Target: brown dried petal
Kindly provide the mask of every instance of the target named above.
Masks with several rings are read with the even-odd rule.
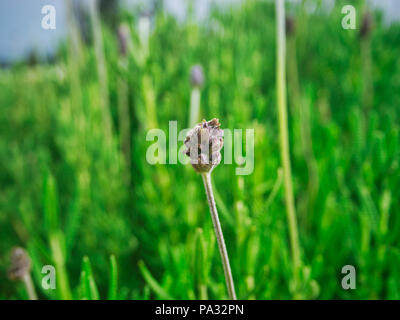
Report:
[[[209,121],[202,120],[204,121],[196,125],[193,129],[189,131],[188,135],[184,143],[187,149],[186,148],[185,154],[191,158],[192,165],[197,172],[210,172],[214,167],[220,163],[221,159],[220,151],[223,146],[223,130],[220,129],[220,124],[218,119],[213,119]],[[197,150],[197,156],[195,153]]]

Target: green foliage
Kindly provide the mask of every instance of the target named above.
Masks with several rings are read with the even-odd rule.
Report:
[[[109,284],[108,299],[111,300],[115,300],[117,299],[118,281],[118,275],[117,264],[116,259],[114,255],[110,255],[110,275]]]
[[[82,266],[80,285],[80,299],[91,300],[98,300],[99,298],[99,294],[95,281],[92,271],[91,265],[88,257],[85,256],[83,259]]]
[[[103,36],[110,103],[103,103],[94,45],[85,43],[76,49],[69,41],[61,50],[56,64],[31,66],[23,64],[0,70],[0,182],[0,299],[27,298],[21,286],[6,279],[8,256],[14,244],[26,247],[32,259],[34,280],[40,299],[165,299],[226,298],[225,282],[201,179],[188,165],[150,165],[146,160],[146,150],[152,142],[146,141],[147,129],[156,126],[168,132],[168,120],[178,120],[178,130],[186,128],[190,103],[189,67],[200,62],[205,72],[205,83],[201,93],[200,117],[208,119],[219,118],[223,128],[255,128],[255,171],[249,176],[235,176],[236,165],[220,164],[213,173],[215,196],[227,245],[238,297],[248,299],[289,299],[294,297],[326,299],[400,298],[400,219],[397,212],[400,207],[400,181],[399,177],[400,131],[400,24],[385,26],[380,12],[374,12],[375,23],[367,45],[361,45],[357,30],[342,30],[339,1],[329,14],[318,4],[313,14],[303,6],[286,8],[296,19],[296,31],[288,41],[288,96],[289,128],[294,194],[298,218],[302,263],[299,273],[300,284],[292,283],[292,266],[282,184],[276,105],[275,70],[275,11],[272,1],[248,1],[225,11],[215,9],[205,23],[181,22],[162,12],[157,13],[149,42],[149,56],[143,54],[137,31],[137,17],[124,12],[125,20],[131,27],[133,45],[121,68],[116,32],[103,25]],[[346,291],[340,287],[341,269],[346,264],[355,265],[357,272],[357,289]],[[41,267],[47,264],[55,265],[57,272],[57,290],[46,290],[41,287]],[[120,146],[122,127],[120,119],[129,119],[128,140],[130,153]],[[364,107],[363,87],[372,80],[372,108]],[[371,75],[365,74],[362,50],[371,50]],[[112,126],[111,136],[104,123],[109,115]],[[123,82],[129,90],[119,90]]]

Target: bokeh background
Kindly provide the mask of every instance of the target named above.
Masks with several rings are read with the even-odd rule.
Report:
[[[399,5],[397,1],[350,1],[357,11],[356,30],[343,30],[341,8],[349,1],[287,1],[287,69],[289,128],[294,190],[302,258],[301,285],[294,285],[279,152],[279,137],[276,102],[276,25],[274,1],[119,1],[5,0],[0,6],[0,299],[26,299],[24,284],[9,280],[10,252],[15,245],[26,248],[32,260],[32,277],[40,299],[160,299],[226,298],[225,282],[201,179],[188,165],[150,165],[146,160],[146,134],[150,128],[161,128],[168,133],[168,120],[178,120],[178,129],[188,128],[191,92],[190,73],[192,65],[199,64],[204,68],[205,82],[201,89],[200,118],[219,118],[223,128],[251,128],[255,130],[255,169],[250,176],[235,176],[236,165],[220,165],[213,173],[214,190],[229,253],[238,297],[244,299],[400,299],[400,217],[399,131],[400,127],[400,42]],[[57,11],[57,30],[41,29],[41,6],[53,4]],[[53,264],[57,271],[57,290],[45,290],[41,287],[42,265]],[[345,291],[341,288],[342,266],[352,264],[357,269],[357,289]]]

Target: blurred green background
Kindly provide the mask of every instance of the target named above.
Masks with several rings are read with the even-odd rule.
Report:
[[[152,142],[146,141],[147,130],[156,127],[168,131],[168,121],[178,120],[178,130],[188,127],[191,90],[190,71],[193,64],[202,64],[206,80],[201,90],[200,118],[219,118],[223,128],[253,128],[255,132],[255,171],[249,176],[235,176],[236,165],[220,165],[214,171],[213,180],[217,203],[226,240],[238,297],[242,299],[400,299],[400,175],[399,171],[400,87],[400,23],[385,24],[382,12],[372,10],[362,1],[351,1],[357,11],[357,30],[344,30],[341,26],[343,1],[336,1],[332,9],[326,10],[322,1],[301,1],[297,4],[287,3],[287,68],[289,128],[294,190],[302,258],[301,287],[294,286],[281,171],[276,101],[275,2],[253,0],[223,9],[213,7],[208,18],[199,23],[189,4],[185,18],[179,20],[162,10],[162,1],[150,12],[88,8],[83,34],[79,21],[70,9],[68,17],[68,40],[60,45],[53,60],[39,62],[35,55],[0,69],[0,299],[26,299],[23,284],[7,279],[11,247],[21,246],[27,249],[32,260],[32,276],[40,299],[160,299],[227,298],[223,273],[201,178],[188,165],[150,165],[146,160],[146,150]],[[357,289],[345,291],[341,288],[342,266],[355,265],[357,273]],[[57,290],[43,290],[41,268],[47,264],[55,265],[57,272]],[[149,38],[145,34],[149,23]]]

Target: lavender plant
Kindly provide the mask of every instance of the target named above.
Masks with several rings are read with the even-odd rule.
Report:
[[[223,132],[220,128],[219,120],[215,118],[209,121],[204,120],[193,128],[189,133],[184,143],[187,148],[186,155],[190,157],[190,161],[195,171],[201,174],[203,180],[211,215],[223,266],[226,283],[230,300],[236,300],[236,296],[233,279],[226,247],[221,226],[219,219],[212,188],[211,178],[211,174],[214,168],[220,163],[221,159],[220,151],[223,146]]]
[[[9,278],[12,280],[19,280],[23,282],[26,288],[27,293],[30,300],[37,300],[37,296],[31,276],[30,271],[31,273],[31,260],[26,250],[20,247],[16,247],[12,249],[11,256],[11,264],[10,268],[8,272]]]
[[[295,205],[293,192],[289,145],[289,137],[287,119],[286,92],[286,70],[285,66],[286,48],[285,44],[286,40],[285,33],[285,9],[283,0],[276,0],[276,19],[277,25],[276,34],[277,44],[276,51],[277,61],[276,72],[277,94],[277,102],[280,138],[280,149],[284,178],[285,200],[286,210],[289,229],[293,268],[293,277],[296,288],[299,284],[299,279],[301,264],[301,257],[299,240]]]
[[[125,75],[129,72],[128,54],[129,55],[131,47],[131,33],[128,24],[124,23],[119,26],[118,31],[119,55],[119,65],[120,73],[117,80],[118,84],[117,88],[118,104],[118,111],[120,148],[124,158],[127,170],[125,170],[126,176],[126,180],[129,184],[131,180],[131,142],[130,133],[131,127],[129,111],[129,85]]]

